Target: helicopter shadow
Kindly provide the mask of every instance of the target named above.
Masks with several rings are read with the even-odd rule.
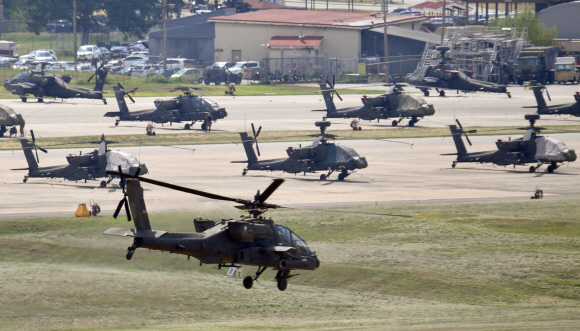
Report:
[[[98,186],[92,187],[94,186],[80,186],[72,184],[56,183],[42,183],[36,182],[38,183],[33,182],[30,182],[26,183],[12,183],[18,185],[18,184],[25,185],[41,185],[56,186],[71,187],[81,189],[93,189],[98,188]]]
[[[476,171],[485,172],[489,172],[489,171],[506,173],[521,174],[529,174],[529,171],[520,170],[506,169],[488,169],[463,167],[461,168],[454,168],[448,167],[450,168],[441,168],[444,170],[457,170],[455,169],[462,170]],[[578,174],[566,173],[556,172],[552,173],[544,172],[536,172],[534,177],[540,177],[548,174],[551,175],[561,175],[574,176],[578,176]]]

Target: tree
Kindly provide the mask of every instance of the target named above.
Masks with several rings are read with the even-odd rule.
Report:
[[[140,37],[144,36],[159,20],[161,12],[156,6],[159,2],[156,0],[76,0],[77,6],[77,29],[83,33],[83,41],[88,40],[88,32],[103,29],[104,25],[113,29],[117,28],[125,34]],[[45,27],[48,22],[60,19],[67,19],[72,22],[72,0],[23,0],[25,4],[23,12],[29,31],[39,34]]]
[[[556,27],[547,28],[542,20],[538,18],[537,14],[533,11],[528,11],[530,12],[520,13],[515,18],[509,17],[490,21],[489,25],[493,27],[506,28],[516,27],[517,28],[527,28],[528,36],[529,41],[536,46],[552,46],[555,38],[557,35],[557,31]]]

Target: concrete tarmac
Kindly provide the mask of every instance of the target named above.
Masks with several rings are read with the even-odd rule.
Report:
[[[102,116],[107,112],[119,111],[115,98],[108,98],[108,106],[97,100],[74,99],[62,102],[48,100],[44,103],[29,102],[23,103],[17,99],[5,99],[0,102],[13,108],[17,113],[21,113],[26,121],[26,130],[34,129],[36,137],[74,136],[84,135],[141,134],[145,132],[146,122],[122,122],[116,127],[114,118]],[[220,96],[211,98],[228,111],[228,117],[215,123],[211,129],[236,132],[249,130],[251,122],[263,127],[263,130],[294,130],[315,129],[312,122],[322,119],[326,112],[311,111],[326,108],[317,85],[311,83],[313,95],[297,96]],[[431,96],[424,99],[434,105],[436,112],[434,116],[427,117],[415,125],[419,127],[443,127],[453,123],[455,118],[459,118],[464,126],[509,126],[526,125],[523,115],[536,112],[534,108],[522,108],[523,106],[534,107],[536,104],[533,92],[515,84],[509,88],[512,94],[511,100],[504,94],[475,93],[463,94],[447,91],[447,97]],[[570,103],[574,101],[573,94],[580,89],[579,85],[555,85],[548,88],[553,102],[547,100],[548,104]],[[343,95],[344,102],[334,98],[337,108],[362,106],[361,95]],[[130,111],[154,108],[153,101],[159,98],[135,98],[136,103],[132,104],[127,100]],[[185,123],[156,124],[156,133],[176,132],[188,132],[183,130]],[[363,129],[392,129],[390,120],[366,122],[361,123]],[[576,120],[563,117],[545,117],[545,123],[569,124],[578,124]],[[349,129],[350,119],[332,119],[332,129]],[[407,92],[417,96],[422,96],[422,92],[412,87],[406,87]],[[367,89],[386,89],[380,84],[368,84]],[[194,128],[199,130],[202,123],[195,123]],[[404,119],[400,125],[407,125],[408,120]]]

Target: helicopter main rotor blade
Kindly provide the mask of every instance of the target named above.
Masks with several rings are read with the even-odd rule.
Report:
[[[259,197],[259,201],[263,203],[264,202],[274,193],[279,186],[283,184],[285,180],[283,179],[275,179]]]
[[[340,101],[344,101],[343,100],[337,91],[336,90],[334,91],[336,95],[340,100]]]
[[[456,121],[465,137],[470,146],[472,146],[472,144],[466,132],[464,131],[462,126],[458,119],[456,119]]]
[[[33,144],[35,143],[35,137],[33,131],[34,130],[30,130],[31,134],[31,136]]]
[[[258,146],[258,142],[256,141],[255,140],[256,148],[258,156],[261,156],[260,151]]]
[[[135,103],[135,101],[131,96],[130,94],[126,93],[126,94],[128,97],[132,102],[133,103]]]
[[[256,134],[256,131],[255,133],[255,137],[254,137],[256,140],[259,135],[261,131],[261,128],[263,127],[260,126]]]
[[[95,74],[91,75],[90,78],[86,81],[89,83],[95,75]]]
[[[131,218],[130,211],[126,195],[123,200],[125,208],[128,221],[131,221]]]
[[[151,179],[144,177],[138,177],[135,179],[151,184],[171,189],[183,192],[200,196],[212,199],[225,201],[238,202],[243,201],[240,199],[232,198],[210,193],[176,185],[163,182]],[[110,170],[105,173],[119,176],[119,172],[115,171],[110,171]],[[122,176],[128,178],[132,178],[133,176],[123,173]]]
[[[251,123],[251,125],[254,137],[256,137],[256,133],[255,128],[253,123]]]
[[[117,218],[119,213],[120,213],[120,211],[123,206],[125,199],[122,199],[119,203],[115,211],[113,217],[116,219]]]
[[[547,96],[549,100],[550,102],[551,100],[551,98],[548,91],[547,87],[544,87],[544,89],[546,92]]]

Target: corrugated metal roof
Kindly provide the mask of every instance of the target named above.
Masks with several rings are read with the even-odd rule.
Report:
[[[256,9],[260,10],[273,9],[283,9],[288,7],[278,4],[267,1],[255,0],[246,0],[243,2],[245,2],[251,5],[252,10],[256,10]]]
[[[260,11],[244,13],[228,16],[219,16],[210,18],[209,21],[218,22],[235,22],[263,24],[309,25],[316,26],[332,26],[337,27],[362,29],[382,25],[383,19],[379,14],[359,13],[328,11],[313,11],[290,9],[271,9],[266,11]],[[418,21],[426,20],[424,17],[413,16],[409,15],[387,14],[387,22],[392,23]]]
[[[429,33],[421,31],[408,29],[389,25],[388,28],[388,35],[391,35],[399,37],[421,41],[426,42],[433,44],[440,44],[441,39],[441,35],[433,33]],[[381,33],[381,35],[384,31],[382,26],[379,28],[375,28],[371,29],[372,32]]]
[[[215,38],[214,22],[208,22],[208,19],[215,16],[221,16],[225,15],[225,9],[221,9],[213,12],[194,15],[176,19],[168,20],[167,23],[167,35],[168,39],[211,39]],[[163,30],[159,31],[151,32],[148,38],[157,39],[163,39]]]

